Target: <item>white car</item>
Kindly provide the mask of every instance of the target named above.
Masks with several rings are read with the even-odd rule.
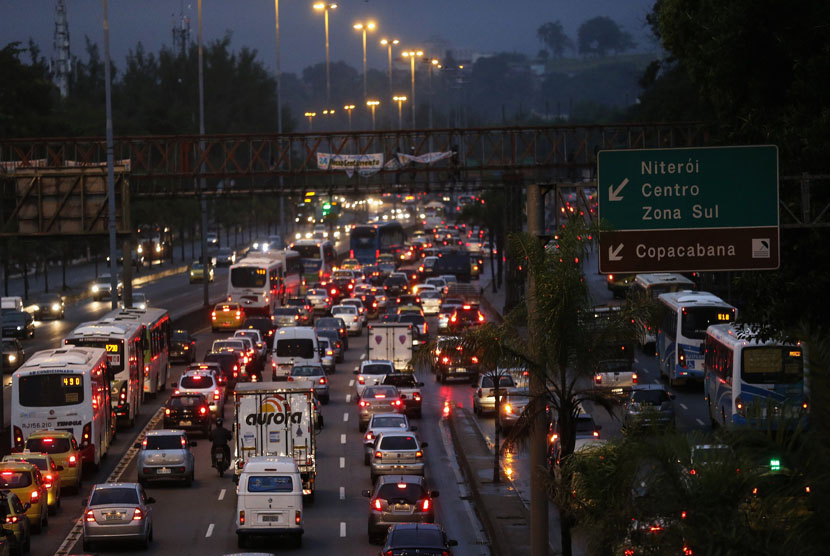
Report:
[[[426,291],[420,294],[421,302],[421,306],[425,315],[434,315],[439,313],[442,305],[441,293],[437,291]]]
[[[370,418],[364,438],[364,465],[369,465],[375,440],[381,433],[396,432],[402,431],[407,432],[417,432],[417,426],[410,425],[408,418],[405,413],[377,413]]]
[[[366,308],[363,303],[362,300],[356,297],[349,297],[341,300],[340,305],[350,305],[356,307],[358,311],[360,318],[362,328],[363,327],[367,326],[368,322]]]
[[[331,308],[332,317],[338,317],[343,319],[350,335],[360,335],[363,326],[361,317],[356,306],[348,305],[337,305]]]
[[[357,376],[355,383],[356,396],[359,398],[367,386],[381,385],[388,374],[394,374],[395,370],[393,362],[388,360],[365,360],[361,362],[360,370],[354,372]]]
[[[436,286],[429,284],[424,283],[422,284],[416,284],[412,289],[412,293],[418,295],[427,292],[433,292],[437,290]]]

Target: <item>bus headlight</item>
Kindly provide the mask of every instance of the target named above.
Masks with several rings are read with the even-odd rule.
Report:
[[[143,254],[143,247],[142,245],[138,245],[137,249],[137,253],[141,254],[142,252]]]
[[[92,286],[92,291],[93,293],[97,293],[99,291],[99,287],[97,284]]]
[[[155,247],[155,251],[158,253],[162,251],[162,246],[159,244],[158,243]]]

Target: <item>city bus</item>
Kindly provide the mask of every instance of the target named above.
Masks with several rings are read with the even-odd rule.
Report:
[[[273,257],[280,261],[282,272],[278,293],[281,301],[284,301],[286,297],[296,296],[300,295],[303,269],[302,262],[299,253],[288,249],[272,252]]]
[[[244,307],[246,315],[258,314],[270,316],[276,307],[279,298],[283,273],[283,267],[279,256],[273,252],[267,253],[252,253],[229,267],[227,301],[238,303]]]
[[[28,435],[39,430],[67,430],[72,432],[79,445],[83,462],[96,467],[108,451],[114,435],[110,395],[111,373],[105,349],[73,346],[36,352],[13,374],[12,381],[11,409],[12,451],[23,451]]]
[[[168,310],[159,308],[135,309],[131,308],[114,312],[106,316],[112,317],[115,322],[128,321],[137,321],[143,326],[142,335],[143,339],[144,365],[143,375],[144,377],[143,392],[154,398],[159,391],[164,390],[169,378],[169,347],[172,330]]]
[[[117,418],[130,427],[134,425],[143,401],[143,378],[144,360],[142,324],[138,322],[115,322],[111,319],[81,323],[64,340],[64,345],[102,348],[106,350],[111,373],[111,404]]]
[[[350,248],[349,257],[357,259],[362,265],[370,265],[375,264],[380,253],[377,244],[377,227],[373,225],[357,225],[352,228],[350,232]]]
[[[378,225],[377,234],[377,250],[379,254],[383,254],[388,253],[393,255],[397,261],[404,249],[404,245],[406,238],[404,229],[400,222],[396,221],[390,221]]]
[[[713,425],[732,426],[737,425],[764,426],[768,424],[776,427],[783,424],[788,428],[794,428],[800,419],[806,417],[808,407],[805,396],[805,384],[803,354],[800,344],[784,344],[774,341],[761,341],[751,338],[752,330],[730,324],[719,324],[708,327],[705,342],[704,377],[704,389],[710,419]]]
[[[301,288],[301,293],[304,293],[309,284],[328,281],[337,262],[337,255],[333,243],[327,240],[307,239],[300,239],[291,244],[290,249],[299,253],[302,263],[303,270]]]
[[[431,201],[425,205],[422,217],[422,223],[425,230],[431,230],[445,223],[444,217],[445,211],[445,207],[443,203],[438,201]]]
[[[661,377],[667,377],[671,386],[691,380],[703,380],[703,345],[707,329],[710,325],[734,322],[738,310],[710,292],[684,290],[659,295],[658,299],[664,312],[657,331],[656,348],[657,362]]]
[[[640,299],[657,300],[658,296],[664,293],[676,292],[682,290],[692,290],[696,289],[695,283],[680,273],[655,273],[637,274],[627,294],[630,299]],[[638,337],[640,346],[644,348],[656,343],[656,335],[650,324],[642,321]]]

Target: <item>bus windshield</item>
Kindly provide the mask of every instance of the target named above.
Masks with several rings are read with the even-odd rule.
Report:
[[[367,227],[359,226],[352,229],[350,237],[351,237],[352,245],[353,248],[360,248],[373,249],[377,231],[372,227]]]
[[[731,322],[734,318],[734,313],[730,308],[722,307],[692,307],[683,309],[681,324],[682,335],[687,338],[693,339],[704,340],[708,326],[715,324],[721,324]]]
[[[24,407],[59,407],[80,404],[84,399],[84,391],[83,376],[79,374],[63,373],[55,373],[51,374],[24,375],[19,378],[19,404]]]
[[[267,274],[266,269],[262,268],[248,267],[238,267],[231,270],[231,284],[233,287],[248,288],[260,288],[265,286],[267,278]]]
[[[801,381],[803,377],[803,368],[802,353],[800,349],[786,346],[759,346],[757,347],[747,347],[742,350],[741,378],[744,382],[758,384],[783,384]]]
[[[298,252],[302,259],[321,259],[321,250],[320,246],[315,244],[307,245],[295,245],[290,248],[294,251]]]

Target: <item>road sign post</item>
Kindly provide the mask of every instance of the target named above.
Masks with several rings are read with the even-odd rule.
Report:
[[[600,232],[600,273],[673,271],[711,271],[776,269],[779,265],[778,161],[777,146],[757,146],[599,151],[597,181],[599,201],[599,215],[605,231]]]

